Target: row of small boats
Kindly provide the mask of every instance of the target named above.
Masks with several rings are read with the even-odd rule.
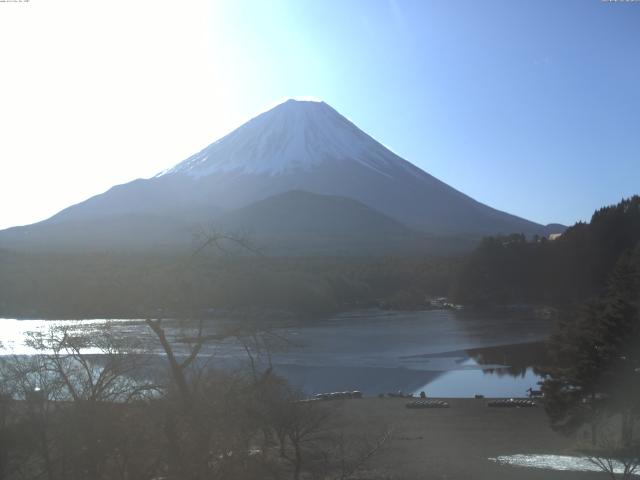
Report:
[[[535,401],[524,399],[515,399],[511,398],[509,399],[505,399],[495,400],[488,402],[488,407],[495,407],[518,408],[526,408],[535,407],[536,405]]]
[[[405,407],[411,409],[417,409],[438,408],[449,408],[449,403],[445,401],[441,400],[416,400],[406,404]]]
[[[522,408],[529,408],[537,406],[534,401],[526,399],[515,399],[511,398],[509,399],[502,399],[490,401],[486,404],[490,407]],[[435,400],[431,399],[429,400],[416,400],[405,404],[406,408],[413,409],[440,408],[449,408],[450,406],[448,402],[441,400]]]
[[[324,393],[315,394],[315,397],[303,400],[307,402],[312,401],[342,400],[345,399],[359,399],[363,397],[362,391],[351,391]],[[508,399],[500,399],[492,400],[487,403],[488,407],[509,408],[528,408],[537,406],[534,401],[527,399],[518,399],[510,398]],[[431,399],[425,399],[424,397],[409,402],[405,404],[406,408],[413,409],[444,408],[450,408],[449,403],[443,400]],[[391,397],[412,398],[410,395],[390,394],[386,394]],[[485,398],[479,395],[475,398]],[[380,396],[383,397],[382,393]]]
[[[342,392],[321,393],[315,395],[315,399],[320,400],[328,400],[351,399],[357,399],[362,398],[362,392],[358,391],[346,391]]]

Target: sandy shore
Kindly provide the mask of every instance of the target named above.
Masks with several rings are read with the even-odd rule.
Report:
[[[446,399],[451,407],[447,409],[405,409],[406,399],[386,398],[367,398],[359,400],[338,401],[336,407],[341,413],[344,429],[373,437],[391,427],[392,433],[384,448],[366,465],[371,475],[364,471],[363,479],[374,475],[378,478],[417,480],[437,479],[458,480],[492,479],[557,480],[598,479],[607,477],[600,473],[570,472],[556,471],[500,465],[487,459],[493,457],[516,454],[572,454],[573,441],[552,431],[542,406],[531,408],[503,408],[487,407],[487,399]]]

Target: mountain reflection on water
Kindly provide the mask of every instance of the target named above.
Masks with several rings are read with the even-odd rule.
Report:
[[[470,397],[478,394],[490,397],[518,397],[525,396],[528,388],[537,389],[540,378],[537,366],[546,365],[546,354],[544,342],[531,342],[533,343],[517,344],[471,349],[463,351],[445,353],[456,359],[459,368],[444,372],[413,392],[425,391],[431,396],[464,397]]]
[[[338,326],[337,331],[316,332],[311,340],[309,331],[296,332],[299,338],[305,345],[303,359],[291,353],[275,357],[277,371],[308,394],[358,389],[369,395],[402,391],[417,394],[424,390],[429,396],[452,397],[469,397],[480,394],[490,397],[508,397],[525,396],[528,388],[537,389],[540,378],[535,367],[546,363],[544,341],[548,333],[549,322],[528,318],[484,316],[465,312],[437,311],[417,313],[391,313],[378,317],[358,318]],[[331,332],[331,341],[322,342],[322,336]]]
[[[548,360],[544,342],[534,342],[530,343],[509,345],[472,349],[466,351],[467,355],[480,365],[484,366],[491,365],[502,365],[498,368],[482,368],[486,373],[498,375],[499,376],[524,377],[531,368],[535,366],[546,365]]]
[[[528,343],[459,350],[401,358],[403,365],[395,368],[356,366],[346,366],[276,365],[276,370],[307,393],[315,393],[358,389],[369,395],[397,392],[419,394],[422,390],[432,397],[470,397],[480,394],[490,397],[524,397],[528,388],[537,389],[540,378],[535,365],[544,365],[545,351],[543,342]]]
[[[524,316],[442,310],[436,311],[408,312],[368,310],[343,314],[315,323],[289,323],[269,328],[287,341],[289,347],[272,352],[273,368],[308,395],[330,391],[359,390],[369,395],[401,391],[407,393],[424,391],[433,396],[466,397],[478,393],[488,396],[523,396],[527,388],[536,388],[538,377],[532,367],[544,362],[543,341],[549,333],[550,322]],[[0,319],[0,350],[2,354],[34,354],[23,341],[28,332],[46,332],[51,326],[68,325],[88,336],[101,325],[109,323],[115,335],[137,339],[146,349],[159,356],[162,352],[144,322],[133,320],[86,320],[75,322],[32,320]],[[245,349],[231,339],[212,344],[202,352],[204,356],[214,355],[216,365],[222,368],[235,368],[247,360]],[[198,322],[167,320],[164,324],[168,338],[175,342],[192,335]],[[236,320],[207,321],[204,330],[205,335],[214,335]]]

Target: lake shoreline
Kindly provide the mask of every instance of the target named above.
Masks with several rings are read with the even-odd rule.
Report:
[[[527,388],[535,388],[539,379],[531,367],[539,364],[541,344],[549,333],[549,321],[512,316],[478,315],[469,311],[434,310],[417,312],[366,310],[330,317],[316,323],[277,322],[266,326],[269,331],[287,342],[271,352],[270,360],[277,372],[307,394],[352,390],[360,390],[368,395],[401,391],[411,393],[426,390],[432,394],[468,397],[478,394],[502,396],[522,395]],[[21,343],[33,330],[45,335],[51,327],[70,328],[72,333],[90,338],[101,335],[102,323],[111,323],[110,332],[126,341],[130,340],[138,345],[137,351],[155,354],[161,351],[156,339],[143,320],[93,320],[79,321],[19,320],[5,319],[0,336],[0,350],[8,355],[40,353]],[[201,353],[203,359],[215,353],[220,368],[235,368],[247,362],[247,353],[233,335],[223,340],[206,346]],[[176,345],[175,354],[188,355],[188,347],[179,341],[196,335],[200,321],[166,320],[163,324],[169,339]],[[203,333],[215,337],[235,322],[219,320],[205,323]],[[100,353],[94,350],[85,353]]]
[[[246,321],[272,321],[278,318],[295,324],[306,325],[323,322],[329,319],[366,312],[378,312],[382,314],[431,312],[432,311],[463,311],[470,314],[493,315],[516,315],[545,320],[555,320],[561,310],[569,306],[564,306],[544,304],[505,304],[483,305],[459,305],[445,302],[446,306],[433,306],[431,299],[420,304],[407,306],[402,304],[386,305],[383,300],[368,304],[346,306],[321,313],[307,313],[289,310],[251,307],[247,308],[212,308],[205,312],[200,312],[188,315],[182,315],[170,312],[149,311],[136,316],[123,316],[116,313],[112,315],[90,316],[59,316],[36,312],[30,314],[6,312],[0,312],[0,321],[5,318],[20,320],[74,321],[87,320],[100,320],[105,319],[139,321],[159,318],[176,321],[218,321],[223,320]]]

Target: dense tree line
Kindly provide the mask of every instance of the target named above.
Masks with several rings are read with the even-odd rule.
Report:
[[[454,296],[461,302],[487,305],[517,303],[542,303],[562,305],[575,304],[602,293],[608,276],[619,258],[640,241],[640,196],[634,196],[617,204],[600,209],[594,213],[589,223],[577,223],[556,240],[536,237],[529,239],[519,234],[485,238],[467,260],[457,276],[453,289]]]
[[[456,264],[455,260],[430,258],[269,257],[254,255],[226,255],[208,253],[136,254],[117,252],[79,252],[69,253],[0,251],[0,316],[8,317],[57,318],[141,318],[162,311],[165,316],[208,316],[212,309],[269,309],[292,312],[300,317],[323,315],[346,309],[366,307],[420,308],[428,295],[438,296],[446,294]]]

